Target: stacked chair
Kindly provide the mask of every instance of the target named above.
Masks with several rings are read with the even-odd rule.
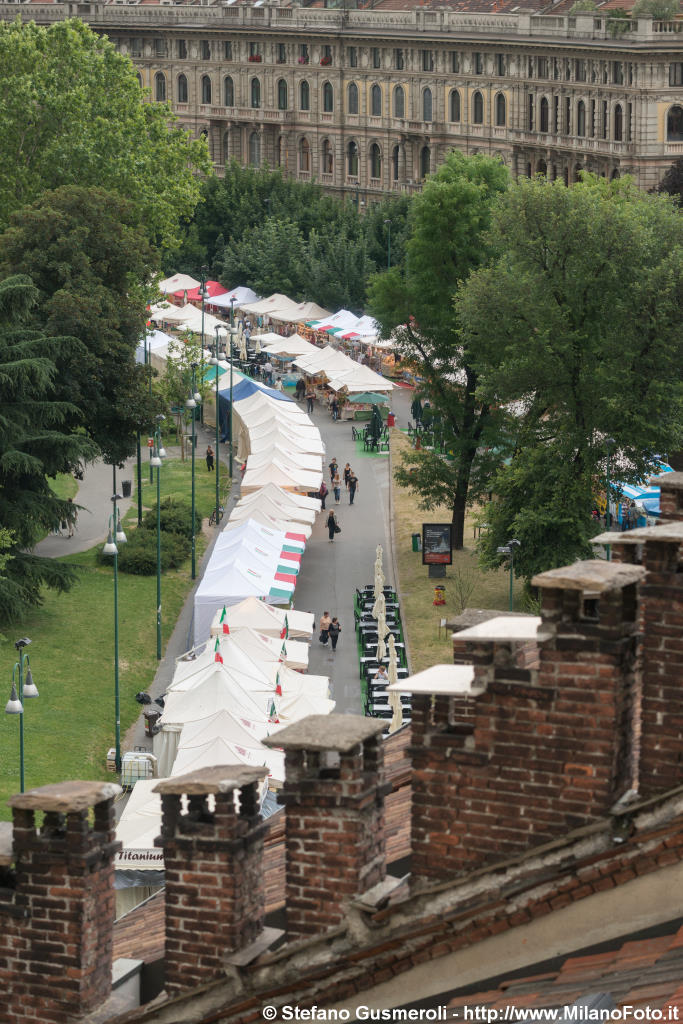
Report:
[[[386,683],[374,683],[373,680],[379,668],[377,653],[379,638],[377,630],[378,623],[372,612],[375,601],[373,585],[356,590],[354,612],[355,626],[358,640],[359,660],[359,674],[365,696],[365,715],[387,719],[387,728],[392,715]],[[383,589],[386,607],[386,624],[394,637],[396,653],[396,672],[398,679],[406,678],[408,674],[405,652],[405,644],[397,596],[392,587],[385,585]],[[404,710],[404,722],[410,722],[410,695],[401,696]],[[382,662],[388,669],[389,657],[388,651]],[[388,633],[384,642],[388,649]]]

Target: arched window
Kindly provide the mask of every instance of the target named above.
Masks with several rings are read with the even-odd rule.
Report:
[[[251,107],[255,109],[260,108],[261,104],[261,84],[259,78],[253,78],[251,82]]]
[[[613,124],[614,138],[615,141],[623,141],[623,110],[621,104],[616,104],[614,112],[614,120]]]
[[[203,75],[201,81],[202,104],[211,104],[212,100],[212,85],[210,77],[206,75]]]
[[[235,105],[234,100],[234,88],[233,79],[229,76],[225,76],[223,84],[223,102],[226,107],[232,107]]]
[[[541,98],[539,112],[539,131],[546,133],[549,131],[549,105],[546,96]]]
[[[166,79],[164,73],[158,72],[155,76],[155,100],[158,102],[166,102]]]
[[[667,119],[667,141],[683,141],[683,107],[676,105],[668,110]]]
[[[141,74],[138,72],[136,75],[137,80],[140,87],[141,89],[143,84]]]
[[[619,169],[616,168],[612,171],[611,176],[611,180],[616,180],[620,178],[620,173]]]
[[[472,103],[473,109],[473,124],[483,124],[484,118],[484,106],[483,97],[481,93],[477,91],[474,94]]]
[[[260,142],[260,137],[257,131],[251,133],[249,141],[249,161],[251,166],[258,167],[260,166],[260,153],[261,149]]]
[[[423,120],[426,122],[432,122],[432,94],[431,89],[425,88],[422,99],[423,99],[422,107],[423,109]]]
[[[377,143],[373,143],[370,148],[370,178],[377,179],[381,178],[381,153],[379,145]]]
[[[394,145],[392,153],[392,175],[394,181],[398,181],[399,177],[399,168],[400,150],[398,145]]]
[[[188,103],[188,85],[186,76],[183,74],[179,74],[177,81],[177,98],[178,103]]]
[[[376,84],[374,84],[371,89],[371,116],[376,117],[380,117],[382,114],[382,94],[380,86]]]
[[[227,131],[223,133],[222,146],[222,159],[223,165],[227,166],[229,162],[229,132]]]
[[[359,97],[358,88],[355,83],[350,83],[348,87],[347,94],[348,113],[357,115],[359,110]]]
[[[308,141],[304,136],[299,143],[299,170],[302,172],[310,172],[310,146]]]
[[[451,91],[449,99],[449,119],[451,122],[458,123],[461,119],[461,99],[460,92],[455,89]]]
[[[347,172],[349,177],[358,177],[358,151],[357,144],[352,141],[348,143],[347,154]]]
[[[577,106],[577,135],[582,138],[586,133],[586,114],[584,101],[580,100]]]
[[[403,87],[397,86],[394,91],[393,96],[393,113],[395,118],[405,118],[405,96]]]
[[[582,165],[577,164],[575,168],[574,175],[574,183],[577,183],[581,181],[581,174],[583,170]]]
[[[277,92],[278,110],[286,110],[288,106],[288,89],[286,81],[283,79],[279,79],[277,86]]]
[[[323,111],[329,113],[333,112],[334,108],[334,99],[333,88],[330,82],[325,82],[323,86]]]
[[[324,139],[322,147],[322,173],[331,175],[333,172],[333,153],[331,144],[329,139]]]
[[[308,81],[305,80],[300,83],[300,108],[302,111],[306,111],[310,110],[310,87]]]
[[[502,93],[498,93],[495,102],[495,122],[496,126],[505,126],[506,122],[506,98]]]
[[[547,176],[547,165],[545,161],[541,159],[537,163],[536,169],[536,173],[542,175]]]
[[[421,151],[420,156],[420,166],[421,178],[425,178],[430,172],[430,150],[428,146],[424,146]]]

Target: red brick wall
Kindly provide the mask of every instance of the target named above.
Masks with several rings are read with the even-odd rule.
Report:
[[[190,796],[188,815],[181,815],[181,796],[166,793],[162,797],[163,818],[162,841],[164,852],[166,892],[166,966],[165,987],[171,994],[223,975],[225,954],[242,948],[258,936],[263,927],[265,891],[262,859],[264,828],[256,815],[255,798],[250,810],[243,802],[243,813],[236,812],[233,791],[215,794],[215,810],[209,813],[206,796]]]
[[[104,1003],[111,991],[112,937],[115,904],[113,857],[115,852],[113,802],[109,801],[96,806],[94,829],[88,821],[88,811],[69,813],[65,821],[62,815],[46,814],[40,834],[36,831],[33,811],[14,809],[14,847],[16,858],[16,876],[0,893],[0,1019],[17,1024],[61,1024]]]
[[[642,634],[641,646],[642,692],[639,789],[644,796],[664,792],[683,783],[683,560],[680,546],[674,543],[663,543],[652,540],[645,545],[643,559],[647,575],[640,589]]]
[[[325,767],[325,757],[316,753],[291,750],[286,751],[286,779],[281,798],[286,806],[286,896],[287,930],[289,938],[306,937],[338,925],[344,919],[344,902],[366,891],[385,877],[384,797],[385,793],[382,745],[377,739],[372,739],[348,753],[339,754],[339,767]]]
[[[563,834],[570,829],[601,816],[631,783],[633,770],[630,739],[632,730],[636,631],[635,588],[629,587],[603,595],[598,606],[584,604],[579,592],[559,589],[543,591],[543,617],[555,627],[556,636],[539,647],[540,668],[537,674],[517,666],[515,658],[503,659],[495,644],[473,652],[478,677],[488,683],[484,694],[466,703],[461,699],[413,697],[413,731],[412,871],[415,878],[449,879],[458,873],[519,853]]]

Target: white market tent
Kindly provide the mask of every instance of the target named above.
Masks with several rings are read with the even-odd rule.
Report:
[[[262,468],[278,460],[284,465],[290,464],[297,470],[306,470],[313,473],[321,470],[322,466],[321,456],[307,453],[300,450],[294,450],[291,446],[284,447],[279,443],[273,443],[266,447],[253,451],[247,458],[247,470]]]
[[[288,536],[288,544],[293,545],[297,544],[294,538],[301,538],[302,543],[296,550],[303,551],[306,542],[311,536],[311,526],[295,521],[282,518],[282,514],[274,515],[260,507],[251,507],[246,512],[233,510],[230,519],[224,528],[224,532],[230,531],[242,525],[247,517],[270,529],[285,532]],[[264,488],[259,488],[251,494],[257,496]]]
[[[349,365],[355,362],[342,352],[328,344],[322,348],[316,348],[314,352],[302,357],[297,357],[293,364],[303,370],[307,375],[315,375],[324,371],[328,379],[333,371],[342,372],[349,369]]]
[[[290,463],[283,463],[277,459],[265,467],[252,469],[248,466],[243,478],[241,486],[241,493],[245,494],[258,489],[272,483],[286,490],[308,493],[319,491],[323,478],[322,470],[313,472],[299,469]]]
[[[364,392],[380,392],[385,393],[394,389],[395,385],[386,378],[376,373],[368,367],[351,360],[352,366],[346,370],[333,375],[329,380],[329,385],[332,390],[339,391],[346,389],[349,394],[360,394]]]
[[[250,628],[246,628],[229,635],[237,647],[241,648],[247,656],[256,661],[280,663],[294,671],[304,671],[308,670],[309,652],[309,645],[300,641],[289,639],[282,639],[261,634]]]
[[[234,309],[240,308],[246,304],[260,301],[258,296],[250,288],[244,287],[237,287],[218,296],[211,297],[206,304],[212,307],[230,310],[231,304],[231,299],[234,298]]]
[[[268,421],[253,426],[249,431],[250,451],[255,452],[263,446],[264,442],[270,444],[284,442],[283,446],[292,450],[297,450],[322,457],[325,453],[325,448],[318,428],[295,421],[285,424],[279,419],[274,418]]]
[[[196,644],[206,640],[215,611],[226,605],[236,604],[248,597],[267,598],[271,603],[289,604],[295,588],[294,578],[279,573],[265,572],[255,569],[237,557],[227,566],[214,572],[206,572],[195,594],[194,605],[194,639]]]
[[[260,339],[264,351],[269,355],[276,357],[281,357],[292,358],[313,353],[318,350],[314,345],[302,338],[297,333],[287,338],[282,338],[275,335],[276,340],[264,340],[274,337],[271,335],[266,335]]]
[[[309,640],[313,637],[314,617],[312,612],[278,608],[250,596],[241,602],[226,608],[226,620],[231,632],[246,628],[252,628],[269,636],[280,637],[285,625],[286,620],[289,637],[297,637]],[[219,609],[215,615],[211,625],[211,636],[223,633],[219,621],[223,609]]]
[[[161,795],[153,792],[160,780],[157,778],[145,780],[139,780],[134,786],[116,827],[116,838],[122,845],[122,849],[114,855],[114,868],[158,871],[164,868],[163,851],[154,845],[154,840],[160,835],[161,817]]]
[[[300,517],[306,513],[292,511],[289,506],[284,507],[268,497],[260,497],[270,488],[266,487],[245,497],[256,499],[256,501],[239,503],[232,510],[230,518],[231,530],[234,524],[241,524],[250,519],[266,527],[280,530],[285,533],[291,532],[290,527],[300,529],[305,534],[310,535],[311,528],[315,520],[315,513],[310,513],[310,517],[306,516],[305,520]],[[285,524],[289,528],[276,527],[271,523],[259,517],[259,513],[266,516],[271,520]],[[298,515],[298,520],[293,516]]]
[[[201,282],[194,279],[191,276],[183,274],[176,274],[171,277],[160,282],[158,286],[159,290],[162,294],[171,294],[181,290],[185,290],[190,291],[199,287]]]
[[[360,318],[349,310],[341,309],[336,313],[325,318],[322,318],[312,325],[312,329],[317,332],[332,330],[341,332],[353,329],[358,322]]]
[[[280,322],[293,323],[304,322],[326,317],[330,315],[328,311],[314,302],[309,301],[296,304],[278,309],[270,314],[272,319]]]
[[[259,790],[259,803],[264,802],[270,779],[279,787],[284,782],[284,754],[278,751],[271,751],[261,743],[250,746],[233,741],[221,736],[217,736],[212,739],[189,746],[179,745],[170,776],[175,777],[194,771],[219,765],[245,764],[251,767],[264,767],[268,770]]]
[[[145,364],[145,348],[146,346],[151,358],[151,365],[162,373],[169,354],[169,345],[173,339],[171,336],[160,330],[154,330],[147,333],[138,343],[135,355],[135,361],[141,364]]]
[[[294,502],[287,501],[287,497],[294,497],[289,493],[272,485],[268,485],[259,491],[246,496],[239,501],[233,510],[233,514],[238,511],[241,517],[258,508],[265,508],[271,515],[285,517],[294,522],[312,526],[316,518],[316,510],[302,507]]]
[[[341,337],[345,338],[372,339],[377,337],[380,332],[380,326],[376,320],[368,315],[364,315],[358,319],[354,326],[347,331],[342,332]]]
[[[297,304],[282,293],[273,293],[271,296],[246,304],[242,307],[245,313],[252,315],[263,316],[271,316],[273,311],[279,309],[283,310],[294,308]]]
[[[188,330],[201,335],[202,331],[202,311],[190,303],[180,307],[172,307],[168,308],[154,307],[149,318],[156,322],[166,322],[176,324],[183,330]],[[204,323],[204,337],[214,338],[216,327],[226,327],[225,322],[205,311],[203,319]]]

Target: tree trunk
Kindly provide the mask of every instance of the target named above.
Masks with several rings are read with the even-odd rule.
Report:
[[[454,496],[452,516],[452,546],[454,550],[462,550],[464,546],[464,532],[466,509],[467,487],[459,484]]]

